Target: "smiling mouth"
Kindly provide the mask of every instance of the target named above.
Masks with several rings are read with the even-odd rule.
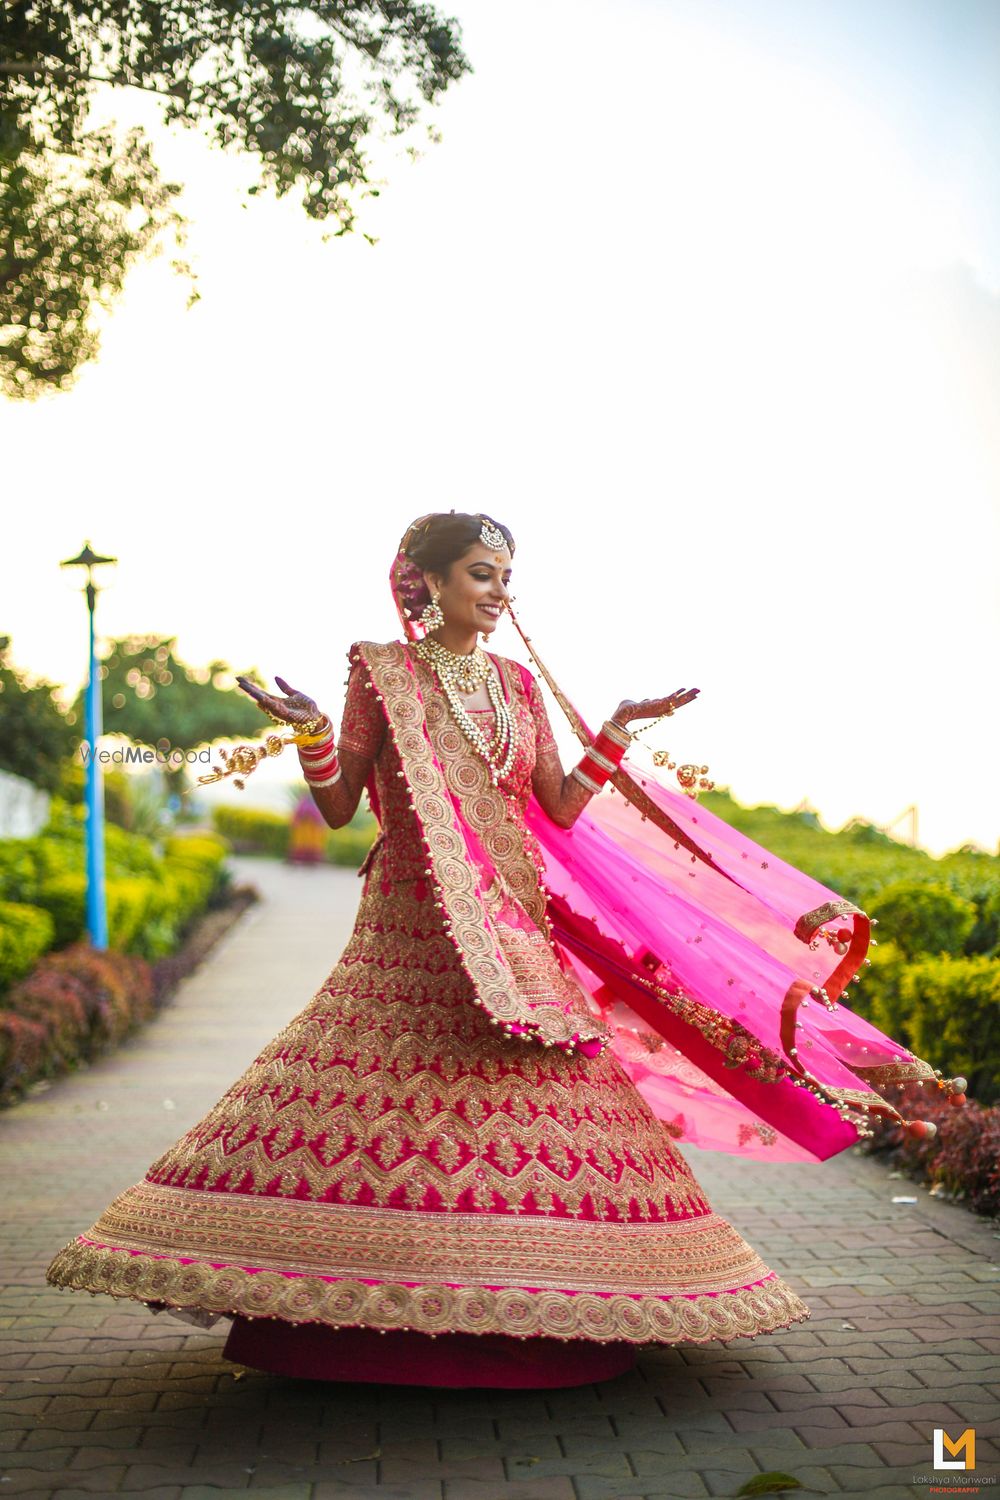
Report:
[[[502,610],[502,606],[496,605],[481,604],[477,607],[494,618],[498,618]]]

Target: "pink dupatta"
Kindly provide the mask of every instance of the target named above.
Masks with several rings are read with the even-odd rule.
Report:
[[[572,972],[587,997],[595,1025],[573,1037],[610,1038],[616,1057],[651,1107],[677,1138],[705,1147],[773,1160],[824,1160],[872,1133],[871,1115],[902,1119],[876,1088],[913,1079],[957,1093],[958,1087],[843,1003],[870,945],[867,915],[646,771],[632,774],[624,763],[611,782],[620,796],[597,796],[569,830],[554,825],[532,797],[526,820],[545,857],[546,921],[561,967]],[[462,865],[476,873],[480,895],[496,875],[488,852],[452,798],[447,822],[466,852],[440,867],[442,899]],[[408,640],[420,638],[411,605],[420,598],[421,576],[401,550],[389,578]],[[503,983],[488,995],[470,971],[480,1002],[510,1030],[537,1029],[521,1005],[498,1002]],[[582,743],[594,738],[548,672],[511,611],[515,626]],[[461,955],[482,909],[462,933],[449,929]],[[566,1022],[561,1019],[547,1039],[566,1045]],[[934,1127],[920,1120],[906,1122],[915,1134],[932,1133]],[[430,854],[435,829],[424,826]],[[494,958],[504,958],[487,934]],[[532,675],[521,667],[526,688]]]

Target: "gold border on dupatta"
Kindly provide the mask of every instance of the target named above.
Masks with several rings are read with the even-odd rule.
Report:
[[[421,830],[428,861],[427,870],[443,912],[445,929],[475,990],[475,1002],[512,1036],[511,1022],[531,1028],[521,1039],[549,1045],[572,1043],[572,1039],[611,1041],[607,1027],[572,1009],[569,1014],[558,998],[549,1003],[529,1000],[519,989],[515,973],[505,955],[481,892],[476,863],[471,859],[447,779],[435,754],[416,670],[407,647],[401,642],[379,643],[361,641],[352,646],[351,659],[363,661],[384,712]],[[505,817],[502,793],[494,791]],[[562,987],[553,982],[554,994]],[[553,954],[553,968],[559,971]]]

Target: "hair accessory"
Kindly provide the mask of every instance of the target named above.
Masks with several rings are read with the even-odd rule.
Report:
[[[503,550],[507,545],[506,538],[500,530],[483,516],[479,514],[479,518],[484,522],[480,534],[480,539],[485,546],[495,551]]]

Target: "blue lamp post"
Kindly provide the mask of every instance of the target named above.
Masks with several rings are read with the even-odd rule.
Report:
[[[97,745],[103,729],[101,689],[96,660],[94,616],[98,590],[93,581],[93,569],[98,565],[115,563],[118,559],[96,555],[87,541],[78,557],[61,562],[60,567],[83,566],[87,568],[87,580],[84,590],[89,614],[89,666],[85,705],[85,735],[89,750],[86,768],[86,810],[87,928],[91,946],[106,950],[108,943],[104,864],[104,819],[103,782],[97,756]]]

